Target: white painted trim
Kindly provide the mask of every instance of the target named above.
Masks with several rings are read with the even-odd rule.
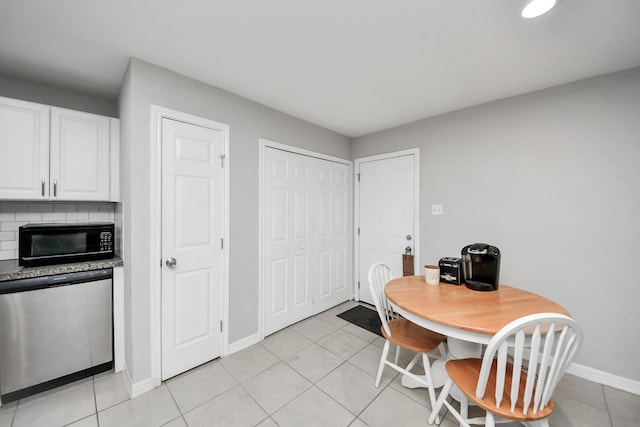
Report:
[[[114,347],[113,351],[114,355],[114,372],[119,372],[123,370],[125,356],[124,355],[124,271],[124,267],[113,267],[113,278],[112,282],[113,286],[112,290],[113,294],[113,341]]]
[[[127,369],[126,362],[123,367],[122,374],[125,388],[130,398],[132,399],[137,397],[152,390],[158,386],[158,384],[155,384],[154,379],[150,377],[142,381],[135,383],[133,382],[128,367]]]
[[[237,352],[245,349],[260,342],[262,339],[262,335],[259,333],[255,333],[230,344],[228,348],[228,353],[225,355],[230,355]]]
[[[263,281],[264,261],[263,240],[264,196],[263,192],[264,186],[263,176],[264,172],[264,152],[266,148],[272,148],[289,152],[301,155],[339,163],[349,166],[349,174],[352,175],[353,167],[353,161],[332,156],[269,140],[260,137],[259,142],[259,231],[258,239],[259,249],[259,276],[258,280],[259,290],[259,306],[258,313],[259,319],[258,342],[264,338],[264,279]],[[350,204],[349,208],[352,213],[353,209],[353,181],[350,190]],[[351,217],[349,226],[353,231],[353,221]],[[351,242],[351,252],[353,257],[353,242]],[[352,278],[354,273],[352,269]],[[240,341],[244,342],[244,339]]]
[[[224,190],[225,208],[224,217],[223,280],[222,317],[223,323],[221,357],[228,353],[229,307],[229,256],[230,240],[229,236],[230,188],[230,163],[229,146],[230,130],[229,125],[160,106],[151,105],[150,189],[150,205],[152,214],[149,219],[150,233],[150,246],[152,254],[149,267],[150,271],[150,322],[151,377],[147,380],[134,384],[133,395],[138,390],[146,390],[150,384],[152,388],[161,384],[161,271],[159,267],[162,253],[160,237],[161,233],[161,172],[162,159],[161,155],[162,119],[166,118],[223,132],[225,160],[224,175],[225,183]]]
[[[420,166],[420,147],[415,148],[376,155],[355,159],[355,163],[353,183],[355,189],[353,195],[354,202],[353,237],[354,258],[353,267],[353,282],[354,296],[356,301],[360,301],[360,296],[357,287],[357,275],[360,270],[359,247],[359,239],[357,233],[360,208],[359,203],[359,194],[358,177],[361,163],[382,160],[411,155],[414,155],[414,201],[415,199],[414,214],[414,271],[419,275],[421,270],[420,265],[420,245],[421,240],[420,227],[420,179],[421,175]]]
[[[640,395],[640,381],[638,381],[616,375],[578,364],[572,363],[568,368],[567,373],[572,374],[581,378],[631,393],[638,395]]]
[[[262,138],[259,139],[262,154],[264,148],[269,147],[293,153],[316,158],[335,162],[347,165],[353,165],[353,161],[332,156],[312,151],[289,145],[285,144]]]
[[[158,387],[154,380],[150,377],[142,381],[132,384],[130,396],[132,399],[140,396]]]
[[[126,364],[126,359],[123,363],[122,375],[125,388],[129,396],[130,398],[132,394],[132,381],[130,373]]]

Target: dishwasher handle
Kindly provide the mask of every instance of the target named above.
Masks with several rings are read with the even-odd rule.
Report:
[[[113,275],[113,268],[93,270],[37,277],[27,278],[0,282],[0,295],[10,293],[22,292],[53,287],[63,286],[88,282],[106,279],[112,279]]]

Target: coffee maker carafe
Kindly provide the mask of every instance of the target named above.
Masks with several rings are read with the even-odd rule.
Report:
[[[465,285],[470,289],[478,291],[490,291],[497,290],[499,285],[500,257],[500,252],[497,247],[482,243],[475,243],[464,247],[461,252],[462,263]]]

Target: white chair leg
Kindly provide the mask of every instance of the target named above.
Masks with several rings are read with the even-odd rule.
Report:
[[[468,400],[467,396],[463,393],[461,393],[460,408],[460,414],[463,419],[467,420],[469,419],[468,410]],[[461,423],[460,426],[462,427],[465,425]]]
[[[398,345],[396,345],[395,353],[395,357],[394,362],[397,366],[398,365],[401,349],[402,348]]]
[[[382,353],[376,378],[375,387],[378,387],[380,383],[385,364],[388,355],[390,344],[389,340],[385,340],[385,342]]]
[[[485,426],[488,427],[495,427],[495,423],[494,416],[493,414],[487,411],[485,420],[486,418]]]
[[[428,420],[428,424],[433,425],[437,417],[439,417],[439,413],[444,403],[450,392],[453,385],[453,382],[450,378],[445,384],[442,389],[436,403],[433,408]]]
[[[426,380],[427,380],[428,386],[427,388],[431,407],[435,407],[436,402],[436,398],[433,380],[431,371],[430,362],[426,353],[422,353],[422,360],[424,368]],[[439,424],[440,420],[439,414],[436,418],[435,422]]]

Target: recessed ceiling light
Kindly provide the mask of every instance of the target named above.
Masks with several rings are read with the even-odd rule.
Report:
[[[527,18],[532,18],[537,17],[547,12],[555,6],[557,0],[531,0],[523,9],[521,13],[522,17]]]

